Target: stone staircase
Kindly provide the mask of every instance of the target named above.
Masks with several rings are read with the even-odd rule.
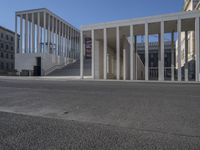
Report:
[[[80,60],[77,60],[76,62],[69,64],[66,66],[60,69],[57,69],[52,72],[46,76],[80,76]],[[84,61],[84,76],[91,76],[91,60],[87,59],[85,60]]]

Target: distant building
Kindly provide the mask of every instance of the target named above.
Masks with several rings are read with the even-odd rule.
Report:
[[[76,61],[79,57],[79,40],[80,34],[79,30],[52,12],[45,8],[39,9],[19,11],[16,12],[15,21],[15,33],[20,35],[20,42],[16,45],[15,50],[15,69],[17,70],[17,74],[27,76],[32,75],[36,76],[47,75],[53,71],[57,69],[62,68],[67,65]]]
[[[15,34],[14,32],[1,26],[0,27],[0,75],[10,75],[14,73],[15,54],[14,47],[15,49],[15,39],[14,41]]]

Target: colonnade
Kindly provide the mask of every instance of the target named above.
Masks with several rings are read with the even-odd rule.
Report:
[[[65,21],[48,10],[46,9],[41,9],[37,10],[32,10],[26,11],[16,12],[15,21],[15,50],[17,54],[51,54],[59,56],[75,59],[79,59],[79,50],[80,34],[79,30],[74,27]],[[17,41],[17,37],[19,34],[20,38],[19,43]]]

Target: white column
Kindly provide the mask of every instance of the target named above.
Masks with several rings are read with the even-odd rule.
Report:
[[[65,58],[67,55],[67,26],[65,24],[64,29],[65,29],[64,32],[64,36],[65,34],[64,38],[65,44],[65,50],[64,48],[65,54],[64,52],[65,56],[64,54]]]
[[[137,63],[138,65],[137,60],[137,35],[135,35],[134,38],[134,66],[135,70],[134,68],[135,72],[134,74],[135,76],[135,80],[137,80]]]
[[[37,17],[38,21],[37,22],[37,51],[39,54],[40,50],[40,14],[38,11]]]
[[[84,67],[83,69],[84,64],[83,66],[84,62],[83,53],[83,31],[81,31],[80,34],[80,76],[82,80],[84,78],[83,71]]]
[[[58,49],[59,53],[59,56],[61,56],[61,22],[59,20],[59,38],[58,39],[59,43],[58,41],[59,45],[59,51]]]
[[[55,46],[54,48],[55,40],[55,19],[52,15],[52,54],[55,55],[55,48],[54,50]]]
[[[17,35],[18,33],[17,34],[18,30],[17,27],[18,29],[18,25],[17,14],[15,14],[15,54],[18,53],[18,39]]]
[[[71,46],[72,44],[71,50],[72,48],[72,59],[74,59],[74,31],[72,27],[71,33],[72,37],[71,38],[72,43]]]
[[[29,25],[29,43],[28,50],[29,48],[29,53],[32,53],[31,46],[32,48],[31,41],[32,32],[31,28],[32,24],[30,20]]]
[[[185,31],[185,80],[187,83],[188,79],[188,31]]]
[[[44,12],[44,53],[46,53],[46,12]]]
[[[19,53],[22,54],[23,52],[22,48],[23,48],[22,44],[23,46],[23,19],[21,14],[20,16],[20,40]]]
[[[134,72],[135,72],[134,67],[134,63],[133,58],[134,60],[134,52],[133,37],[133,25],[131,25],[130,28],[130,80],[134,80],[135,79]]]
[[[145,80],[148,81],[149,79],[149,56],[148,58],[149,52],[149,45],[148,47],[149,43],[148,30],[148,23],[145,23]]]
[[[103,31],[104,33],[104,80],[107,80],[107,30],[105,27]]]
[[[161,30],[160,43],[161,41],[160,46],[160,55],[159,70],[159,81],[164,81],[164,21],[162,21],[161,24]]]
[[[178,81],[181,81],[182,80],[181,69],[181,19],[179,19],[178,22]]]
[[[25,53],[27,53],[28,49],[28,14],[26,13],[25,26]]]
[[[171,81],[174,81],[174,68],[175,70],[174,66],[175,68],[174,64],[175,54],[174,56],[175,49],[174,36],[174,32],[172,32],[171,35]]]
[[[55,17],[56,25],[56,29],[55,33],[56,31],[55,38],[55,46],[56,44],[55,51],[55,55],[58,56],[58,21]]]
[[[95,75],[95,69],[94,65],[95,61],[94,56],[95,58],[95,45],[94,41],[95,43],[94,34],[94,30],[91,31],[92,41],[92,78],[95,79],[94,73]]]
[[[47,40],[48,46],[48,50],[47,50],[49,55],[50,51],[50,15],[48,13],[48,32],[47,36],[48,42]]]
[[[34,13],[32,13],[32,53],[35,53],[35,24],[34,17]]]
[[[71,44],[72,46],[71,37],[71,27],[69,27],[69,53],[68,51],[69,55],[69,58],[71,58]]]
[[[67,33],[67,58],[69,58],[69,54],[70,44],[70,27],[68,25],[67,28],[68,26],[67,30],[68,28]]]
[[[117,27],[116,30],[116,61],[117,59],[116,64],[117,62],[116,67],[117,67],[116,70],[117,80],[120,80],[120,38],[119,27]]]
[[[62,49],[62,56],[64,56],[64,46],[63,35],[64,31],[63,33],[64,28],[63,24],[64,26],[63,22],[61,25],[62,31],[61,41]]]
[[[195,67],[196,65],[196,81],[199,82],[200,81],[199,76],[199,69],[200,71],[199,66],[200,60],[199,59],[200,55],[199,54],[199,47],[200,49],[199,42],[199,33],[200,35],[199,26],[199,17],[196,17],[195,20],[195,48],[196,62],[195,60],[196,64]]]
[[[126,49],[123,49],[123,80],[126,80]]]

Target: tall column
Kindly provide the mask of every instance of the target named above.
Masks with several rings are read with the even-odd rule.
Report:
[[[47,37],[48,41],[47,39],[48,49],[47,47],[48,50],[47,51],[49,55],[50,51],[50,14],[48,14],[48,30],[47,34],[48,32]]]
[[[43,31],[42,26],[41,24],[40,31],[40,53],[42,53],[42,44],[41,46],[43,38],[42,35]]]
[[[181,81],[182,80],[181,67],[181,19],[178,19],[178,81]]]
[[[126,63],[126,49],[124,47],[123,52],[123,80],[124,80],[128,79],[125,77],[127,76],[126,73],[127,69],[126,66],[127,68]]]
[[[199,26],[199,17],[196,17],[195,20],[195,51],[196,55],[195,53],[196,57],[196,62],[195,60],[196,66],[195,64],[196,68],[196,81],[199,82],[200,81],[199,76],[199,69],[200,71],[199,64],[200,63],[199,56],[200,58],[199,51],[200,46],[199,43],[199,36],[200,32],[199,29],[200,31]]]
[[[28,14],[26,13],[25,26],[25,53],[27,53],[28,49]]]
[[[149,45],[148,47],[149,43],[149,39],[148,35],[149,37],[148,32],[148,23],[145,23],[145,80],[148,81],[149,79],[149,55],[148,57],[149,53]]]
[[[18,39],[17,35],[18,33],[17,34],[18,30],[17,27],[18,29],[18,25],[17,14],[15,14],[15,54],[18,53]]]
[[[135,75],[134,71],[135,73],[134,66],[134,59],[133,61],[134,57],[134,53],[133,38],[133,25],[131,25],[130,28],[130,80],[134,80],[135,78],[135,77],[134,73]]]
[[[117,27],[116,30],[116,61],[117,59],[116,64],[117,62],[116,67],[117,67],[116,70],[117,80],[120,80],[120,38],[119,27]]]
[[[38,11],[37,17],[38,21],[37,22],[37,51],[39,54],[40,50],[40,14]]]
[[[91,31],[92,41],[92,78],[95,79],[95,75],[94,77],[95,71],[95,67],[94,62],[95,64],[95,57],[94,59],[95,55],[95,45],[94,41],[95,43],[94,34],[94,30]]]
[[[31,43],[31,37],[32,33],[31,30],[32,32],[31,28],[32,24],[30,20],[28,24],[30,25],[28,25],[29,27],[29,38],[28,36],[29,40],[28,49],[29,49],[29,53],[32,53],[31,46],[32,46]]]
[[[55,17],[56,25],[56,29],[55,33],[56,31],[55,38],[55,43],[56,47],[55,48],[55,53],[57,57],[58,55],[58,21]]]
[[[171,81],[174,81],[174,75],[175,63],[174,59],[175,61],[175,49],[174,36],[174,32],[172,32],[171,35]]]
[[[65,25],[65,57],[67,57],[67,25]]]
[[[46,53],[46,12],[44,12],[44,53]]]
[[[55,48],[54,50],[55,46],[54,48],[55,42],[55,19],[52,15],[52,54],[55,55]]]
[[[32,13],[32,53],[35,53],[35,24],[34,17],[34,13]]]
[[[77,59],[77,32],[75,30],[75,59]]]
[[[104,68],[104,80],[107,80],[107,62],[108,64],[107,59],[107,30],[105,27],[103,31],[104,35],[104,66],[103,64]]]
[[[161,24],[161,28],[160,43],[160,54],[159,69],[159,81],[164,81],[164,23],[162,20]]]
[[[61,56],[61,21],[59,21],[59,56]]]
[[[137,61],[137,56],[138,58],[137,51],[137,35],[135,35],[133,40],[134,42],[134,62],[135,66],[134,64],[135,70],[134,76],[135,74],[135,80],[137,80],[137,75],[138,77],[137,72],[137,67],[138,69],[137,64],[138,64]]]
[[[20,15],[20,40],[19,53],[22,54],[23,52],[22,47],[23,49],[23,17],[24,16]]]
[[[70,31],[70,27],[68,25],[67,28],[67,58],[69,58],[69,52],[70,40],[69,42],[70,34],[69,36]]]
[[[83,31],[81,31],[80,34],[80,76],[82,80],[84,78],[83,71],[84,67],[83,69],[84,64],[83,66],[84,62],[84,60],[83,56],[84,58],[83,53]]]
[[[188,81],[188,31],[185,31],[185,81]]]
[[[71,58],[71,27],[69,27],[69,53],[68,51],[69,54],[69,58]]]

